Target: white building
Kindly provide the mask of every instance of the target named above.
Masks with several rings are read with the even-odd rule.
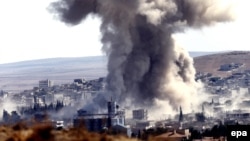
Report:
[[[46,94],[48,95],[44,95],[44,100],[47,105],[48,105],[55,102],[54,99],[54,95],[52,94]]]
[[[47,79],[48,80],[43,80],[39,81],[39,88],[47,90],[48,88],[52,87],[53,84],[52,81]]]
[[[114,101],[110,101],[109,103],[108,101],[108,116],[111,117],[111,124],[112,126],[117,125],[125,126],[125,111],[120,109],[119,110],[119,105],[116,105],[118,104]]]
[[[54,102],[59,101],[63,101],[64,99],[64,94],[62,93],[58,93],[54,94],[54,100],[53,98]]]

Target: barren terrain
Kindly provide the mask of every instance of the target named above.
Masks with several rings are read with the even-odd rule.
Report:
[[[19,62],[15,63],[3,64],[0,65],[0,90],[10,91],[12,92],[16,92],[27,89],[31,89],[38,86],[39,80],[49,79],[53,81],[57,85],[73,82],[73,79],[80,78],[84,78],[88,80],[93,79],[97,79],[97,78],[105,76],[107,72],[106,69],[106,58],[103,56],[95,56],[93,57],[89,57],[67,58],[56,58],[36,60]]]
[[[107,65],[107,58],[104,56],[94,56],[92,57],[63,58],[56,58],[46,59],[27,61],[5,64],[0,64],[0,90],[3,90],[13,92],[17,92],[28,89],[31,89],[38,86],[38,80],[48,79],[52,80],[57,85],[73,82],[73,79],[78,78],[84,78],[88,80],[106,76],[107,72],[106,63]],[[245,64],[242,68],[250,68],[250,52],[235,53],[237,54],[231,53],[214,54],[217,52],[189,52],[190,56],[194,57],[194,62],[197,72],[208,72],[212,73],[217,76],[224,76],[228,74],[228,72],[221,72],[217,71],[217,70],[221,64],[235,62],[242,62]]]
[[[250,52],[244,51],[234,51],[232,52],[228,52],[215,54],[202,56],[194,58],[194,64],[197,72],[205,72],[212,73],[214,77],[215,76],[218,76],[225,77],[232,74],[234,72],[238,72],[250,69]],[[233,71],[219,71],[220,65],[226,64],[230,64],[231,63],[243,63],[243,67],[242,65],[240,68]]]

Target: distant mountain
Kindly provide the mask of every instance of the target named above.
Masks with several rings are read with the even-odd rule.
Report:
[[[44,59],[28,61],[19,62],[6,64],[0,64],[0,89],[16,91],[33,88],[34,86],[38,86],[38,81],[44,79],[49,79],[53,80],[55,84],[70,83],[76,78],[95,79],[101,77],[106,76],[107,72],[106,66],[107,62],[107,58],[104,56],[94,56],[92,57],[87,57],[65,58],[56,58]],[[190,52],[191,57],[196,57],[215,53],[217,52]]]
[[[46,75],[50,75],[56,73],[64,73],[80,71],[91,71],[105,68],[107,60],[104,56],[95,56],[93,57],[89,57],[69,58],[58,58],[44,59],[38,60],[26,61],[14,63],[4,64],[0,65],[0,77],[4,74],[18,75],[25,75],[31,76],[29,75],[33,74],[37,76]],[[100,73],[98,72],[91,72],[94,73]]]

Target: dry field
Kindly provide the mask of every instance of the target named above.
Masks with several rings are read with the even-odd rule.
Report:
[[[87,130],[81,129],[76,129],[58,130],[54,130],[51,126],[47,125],[37,125],[29,128],[22,124],[19,124],[12,127],[0,126],[0,141],[136,141],[136,139],[127,138],[127,137],[119,135],[115,136],[108,135],[104,133],[105,134],[92,133],[85,131]]]

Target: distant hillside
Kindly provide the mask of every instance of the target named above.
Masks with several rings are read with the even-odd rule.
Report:
[[[55,84],[70,83],[76,78],[95,79],[101,77],[106,76],[107,72],[106,65],[108,59],[104,56],[96,56],[92,57],[87,57],[65,58],[56,58],[36,60],[5,64],[0,64],[0,89],[16,91],[33,88],[34,86],[38,86],[38,81],[44,79],[49,79],[53,80]],[[213,54],[216,52],[190,52],[191,57],[195,57],[209,54]]]
[[[7,64],[0,64],[0,89],[7,90],[16,91],[33,88],[34,86],[38,86],[38,80],[49,79],[53,80],[55,84],[71,83],[76,78],[94,79],[105,76],[107,74],[106,67],[106,61],[107,63],[106,57],[102,56],[93,56],[95,57],[90,57],[68,58],[58,58],[46,59],[27,61],[20,62]]]
[[[189,52],[189,55],[194,58],[197,57],[207,55],[216,54],[221,52]]]
[[[232,51],[234,52],[217,53],[219,54],[206,55],[194,58],[194,64],[197,72],[207,72],[211,73],[215,76],[219,76],[224,77],[231,74],[233,72],[231,71],[219,71],[220,66],[224,64],[237,63],[243,63],[243,67],[242,65],[239,69],[233,70],[236,71],[243,71],[249,69],[250,69],[250,52],[246,51]]]

